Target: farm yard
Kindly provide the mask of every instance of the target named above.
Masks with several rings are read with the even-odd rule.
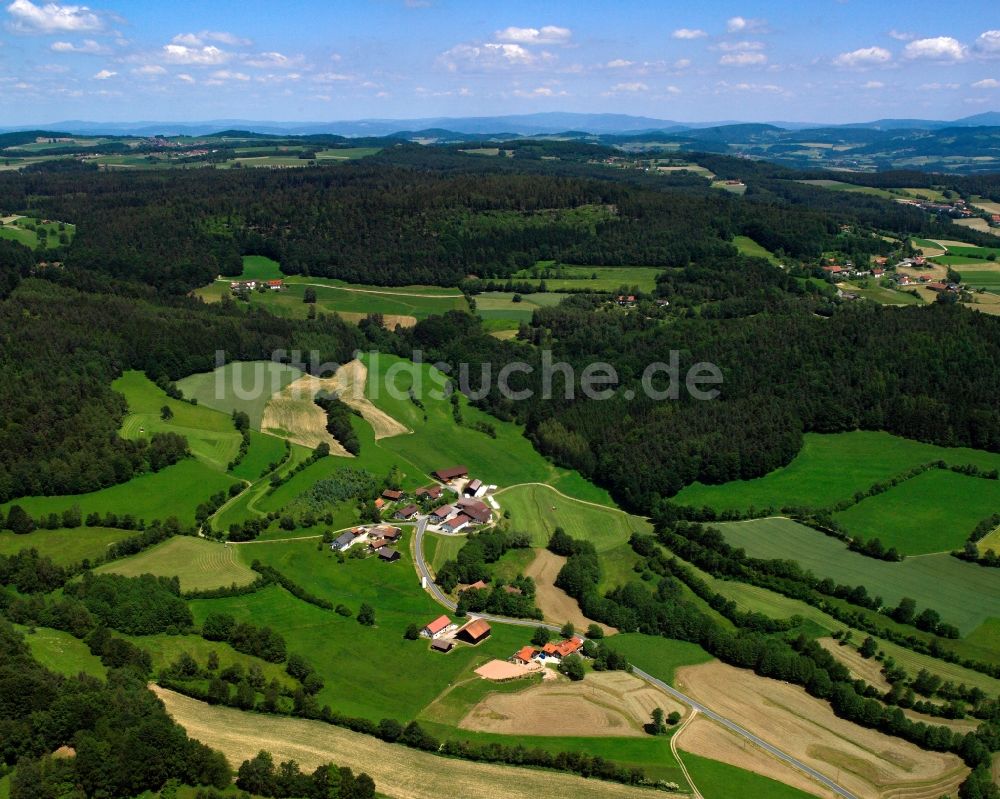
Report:
[[[1000,586],[991,570],[959,560],[946,553],[911,557],[897,563],[882,561],[849,551],[843,542],[787,519],[768,518],[717,525],[731,545],[743,548],[752,557],[794,560],[820,577],[829,577],[842,584],[867,586],[875,594],[881,595],[886,606],[895,606],[904,597],[914,598],[919,608],[931,607],[941,614],[942,619],[957,626],[964,636],[991,618],[1000,618]],[[970,592],[978,598],[974,604],[967,601]]]

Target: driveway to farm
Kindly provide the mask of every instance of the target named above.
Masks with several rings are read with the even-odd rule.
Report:
[[[695,711],[718,723],[782,761],[801,771],[845,799],[860,799],[849,791],[807,764],[784,752],[738,724],[713,711],[701,703],[640,669],[633,667],[634,674],[666,692]],[[426,583],[426,588],[437,602],[451,611],[455,610],[456,606],[433,580],[430,570],[423,557],[422,539],[426,529],[428,520],[424,518],[417,523],[413,541],[415,562],[419,575]],[[560,632],[560,627],[527,619],[521,619],[483,614],[475,614],[491,622],[526,627],[545,627],[551,631]]]

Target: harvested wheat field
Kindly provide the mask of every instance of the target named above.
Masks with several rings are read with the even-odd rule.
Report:
[[[960,219],[953,220],[953,224],[990,234],[1000,236],[1000,229],[991,227],[984,219],[975,216],[974,218]]]
[[[911,744],[836,717],[827,703],[809,696],[801,687],[766,678],[716,661],[710,663],[678,669],[676,677],[677,687],[776,746],[829,776],[860,797],[885,799],[904,796],[908,799],[934,799],[953,792],[969,771],[956,756],[924,751]]]
[[[684,713],[686,708],[664,692],[625,672],[595,672],[576,683],[563,678],[537,684],[517,693],[492,693],[480,700],[458,724],[461,729],[512,735],[603,737],[645,737],[642,725],[649,720],[653,708],[660,707],[668,714],[673,711]]]
[[[873,658],[867,659],[861,656],[857,649],[849,645],[842,645],[834,639],[829,637],[825,637],[816,640],[820,645],[828,651],[850,671],[852,677],[856,679],[862,679],[883,692],[890,690],[891,686],[881,673],[881,663]]]
[[[943,245],[939,248],[927,247],[917,247],[914,245],[917,250],[926,257],[938,257],[946,254],[946,246],[942,242],[934,241],[934,243]]]
[[[169,714],[194,738],[222,752],[234,768],[264,749],[271,752],[277,762],[293,759],[307,772],[331,761],[370,774],[376,783],[380,794],[401,799],[439,799],[442,795],[466,799],[493,799],[498,796],[524,795],[571,796],[575,799],[595,799],[663,795],[652,791],[554,772],[449,759],[380,741],[374,738],[320,722],[250,713],[203,703],[153,685],[151,689],[164,703]]]
[[[263,411],[261,432],[271,433],[311,449],[322,443],[328,443],[332,454],[344,457],[353,457],[326,429],[327,419],[325,411],[313,402],[313,398],[322,390],[329,390],[330,379],[323,380],[310,375],[304,375],[273,395],[268,401]]]
[[[412,433],[410,429],[373,404],[366,394],[366,388],[368,372],[367,366],[359,360],[355,359],[339,367],[333,378],[324,382],[329,384],[327,390],[337,394],[343,402],[360,413],[363,418],[372,426],[376,440],[388,437]]]
[[[732,732],[702,716],[698,716],[674,736],[677,747],[682,751],[709,758],[768,777],[825,799],[836,798],[837,794],[811,779],[797,769],[781,761]]]
[[[417,321],[416,317],[411,315],[389,314],[382,314],[384,328],[391,331],[398,327],[407,328],[415,327]],[[359,312],[337,311],[337,314],[346,321],[356,324],[367,318],[369,314]]]
[[[584,631],[590,624],[597,623],[583,615],[576,600],[554,585],[555,580],[567,558],[555,554],[546,549],[538,549],[534,560],[525,570],[524,574],[534,580],[536,585],[536,605],[543,613],[545,621],[558,624],[572,622],[578,630]],[[618,630],[603,624],[598,624],[607,635],[614,634]]]

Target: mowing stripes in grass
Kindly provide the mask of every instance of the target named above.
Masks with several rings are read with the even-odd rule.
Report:
[[[98,572],[108,572],[131,576],[146,574],[179,578],[182,591],[201,590],[230,586],[231,584],[246,585],[253,582],[257,576],[249,567],[236,557],[235,547],[188,536],[176,536],[163,543],[148,549],[134,556],[110,563],[97,569]]]

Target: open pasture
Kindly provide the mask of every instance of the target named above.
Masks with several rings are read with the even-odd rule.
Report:
[[[134,440],[149,438],[158,432],[172,432],[185,437],[193,455],[213,468],[225,470],[229,462],[237,456],[241,439],[230,417],[207,406],[195,405],[170,398],[141,372],[128,371],[112,383],[112,388],[126,397],[130,413],[124,418],[120,432],[123,438]],[[170,408],[171,418],[164,420],[161,415],[163,407]]]
[[[611,508],[599,507],[563,496],[546,485],[529,484],[503,488],[497,493],[497,500],[505,510],[510,512],[512,530],[530,533],[534,545],[542,547],[546,545],[556,527],[561,527],[571,536],[591,541],[600,552],[626,542],[633,532],[650,532],[652,527],[646,520]]]
[[[214,371],[194,374],[177,381],[177,386],[186,398],[198,399],[197,403],[230,415],[234,409],[247,413],[252,427],[259,431],[264,410],[271,396],[303,375],[296,367],[271,361],[238,361],[225,364]]]
[[[75,505],[80,507],[84,516],[92,512],[102,515],[109,512],[121,515],[128,514],[145,521],[164,520],[175,515],[183,524],[193,524],[196,507],[218,491],[226,491],[233,482],[232,478],[196,459],[185,459],[156,473],[144,474],[124,483],[90,493],[73,495],[24,497],[1,507],[5,511],[12,504],[19,504],[34,518],[54,512],[59,513]]]
[[[665,270],[661,267],[637,266],[595,266],[560,264],[548,261],[540,261],[534,267],[517,272],[511,279],[517,282],[530,281],[537,287],[543,280],[548,291],[578,291],[615,292],[622,288],[636,287],[643,292],[652,292],[656,285],[656,276]],[[542,277],[547,269],[549,273],[549,277]],[[524,299],[529,299],[531,295],[526,295]]]
[[[692,666],[712,661],[713,657],[698,645],[689,642],[638,633],[619,633],[606,639],[609,646],[626,657],[634,665],[656,678],[674,686],[677,669],[686,666]]]
[[[853,184],[830,179],[813,179],[809,180],[797,180],[796,182],[828,189],[849,192],[857,193],[889,199],[896,199],[899,195],[885,189]]]
[[[243,459],[230,473],[235,477],[253,482],[267,471],[269,465],[280,461],[285,454],[285,444],[283,440],[275,436],[261,433],[254,430],[249,430],[250,447]]]
[[[190,602],[198,622],[210,613],[221,612],[281,631],[291,651],[298,652],[316,666],[326,683],[317,700],[347,714],[375,719],[390,716],[407,722],[436,697],[450,682],[492,658],[505,659],[528,640],[524,630],[504,625],[493,625],[492,636],[477,647],[460,646],[446,656],[430,651],[427,640],[407,641],[402,637],[409,624],[423,625],[442,614],[440,606],[420,586],[406,541],[399,548],[402,558],[391,565],[376,558],[338,560],[328,547],[318,549],[316,540],[240,544],[237,554],[245,564],[255,559],[272,566],[309,591],[336,604],[344,603],[356,614],[363,601],[375,609],[376,625],[368,628],[351,619],[306,603],[276,585],[246,596]],[[386,679],[391,678],[391,690],[386,690]]]
[[[321,150],[316,153],[316,161],[335,161],[354,160],[370,156],[381,152],[382,148],[378,147],[347,147],[343,148],[338,148]]]
[[[532,795],[572,796],[576,799],[614,799],[618,797],[657,796],[655,792],[554,772],[441,758],[436,755],[386,743],[375,738],[320,722],[275,716],[262,716],[206,704],[160,688],[153,688],[170,714],[193,737],[222,752],[234,767],[263,749],[271,751],[277,762],[294,758],[305,771],[331,761],[370,773],[382,794],[403,799],[439,799],[443,795],[473,799],[494,799],[499,795],[527,794]]]
[[[258,255],[244,255],[242,259],[243,265],[243,270],[240,276],[233,280],[261,280],[280,279],[285,277],[278,262],[266,256]]]
[[[811,697],[800,687],[770,679],[716,661],[682,669],[677,674],[677,684],[682,690],[821,772],[837,779],[843,786],[857,795],[866,797],[911,796],[932,799],[950,793],[969,771],[957,756],[925,751],[916,746],[836,717],[827,702]],[[699,785],[697,775],[692,772],[692,779]]]
[[[64,237],[67,243],[71,242],[75,232],[75,225],[71,224],[21,216],[17,216],[7,221],[0,223],[0,237],[18,242],[32,249],[38,248],[42,239],[40,232],[44,231],[45,248],[52,249],[61,246],[60,236]]]
[[[802,449],[791,463],[759,478],[716,485],[695,483],[682,489],[672,500],[679,505],[741,510],[792,507],[826,508],[851,497],[857,492],[866,490],[873,484],[903,473],[918,465],[942,459],[949,465],[975,464],[985,470],[1000,468],[1000,455],[966,448],[945,448],[895,436],[880,431],[854,431],[834,434],[805,434]]]
[[[277,315],[305,318],[310,306],[304,302],[306,288],[311,288],[316,294],[316,311],[343,315],[350,320],[373,313],[380,313],[387,316],[422,318],[452,310],[466,310],[468,305],[459,291],[440,287],[404,287],[384,287],[356,285],[310,277],[288,279],[284,290],[278,292],[252,293],[251,304],[261,305]]]
[[[539,292],[521,295],[509,292],[485,292],[475,296],[476,308],[476,314],[485,320],[506,320],[530,322],[536,308],[556,306],[564,299],[565,295],[548,292]],[[516,302],[514,297],[521,297]]]
[[[888,547],[894,547],[903,554],[916,555],[960,549],[976,525],[983,519],[1000,510],[1000,481],[972,477],[941,469],[931,469],[878,495],[864,499],[859,503],[833,516],[851,535],[866,539],[878,538]]]
[[[990,226],[983,218],[977,217],[953,220],[953,224],[978,231],[983,233],[987,233],[993,235],[1000,236],[1000,228]]]
[[[35,628],[34,632],[18,625],[15,627],[23,634],[33,657],[44,667],[59,674],[74,677],[81,672],[103,680],[106,676],[106,670],[99,657],[92,654],[87,644],[64,631],[43,627]]]
[[[904,597],[913,597],[919,609],[929,607],[938,611],[944,621],[955,624],[965,636],[989,618],[1000,618],[1000,584],[991,570],[959,560],[946,554],[911,557],[897,563],[878,560],[850,551],[838,540],[785,518],[768,518],[717,525],[731,545],[742,548],[752,557],[793,560],[820,577],[829,577],[842,584],[866,586],[870,595],[881,595],[886,606],[894,606]]]
[[[252,583],[258,575],[238,558],[234,546],[212,542],[205,539],[188,536],[174,536],[166,541],[133,556],[106,564],[94,570],[99,573],[113,573],[131,577],[147,574],[179,578],[182,591],[211,589]]]
[[[852,283],[845,282],[837,284],[839,288],[845,291],[857,294],[862,298],[885,305],[905,305],[920,304],[923,300],[908,293],[880,285],[872,280],[865,280]]]
[[[744,236],[735,236],[733,243],[742,255],[765,259],[775,265],[780,263],[779,259],[771,252],[751,238]]]
[[[80,527],[75,529],[37,530],[27,535],[18,535],[8,531],[0,532],[0,555],[11,555],[26,549],[34,548],[43,556],[51,557],[58,565],[68,565],[80,563],[84,560],[92,560],[105,554],[108,546],[135,534],[134,532],[102,527]]]

